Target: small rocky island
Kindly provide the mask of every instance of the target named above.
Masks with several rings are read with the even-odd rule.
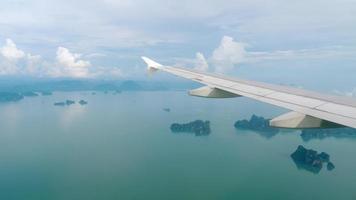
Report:
[[[162,109],[166,112],[170,112],[172,110],[169,108],[164,108]]]
[[[265,118],[254,115],[253,114],[250,120],[243,119],[245,120],[240,120],[235,122],[234,126],[236,129],[245,130],[250,130],[254,131],[267,138],[270,138],[278,134],[279,130],[278,128],[271,127],[269,124],[269,119],[265,119]]]
[[[65,105],[69,106],[76,103],[74,102],[76,101],[71,100],[67,100],[63,102],[58,102],[54,103],[54,106],[65,106]]]
[[[334,164],[330,161],[330,157],[328,153],[322,152],[318,154],[318,152],[314,150],[310,149],[306,149],[303,145],[299,145],[295,152],[292,153],[291,156],[298,169],[303,169],[316,174],[319,173],[322,168],[324,163],[327,163],[327,169],[330,171],[334,169],[335,168]]]
[[[306,142],[314,139],[318,139],[320,140],[331,137],[336,138],[355,138],[356,140],[356,129],[352,128],[344,127],[346,128],[338,128],[318,129],[308,129],[302,130],[301,136],[302,140]]]
[[[210,121],[196,120],[191,122],[183,124],[173,123],[170,128],[173,133],[192,133],[196,135],[194,136],[205,136],[210,134],[211,132],[210,125]]]
[[[78,103],[81,105],[85,105],[89,103],[88,102],[84,100],[80,100]]]

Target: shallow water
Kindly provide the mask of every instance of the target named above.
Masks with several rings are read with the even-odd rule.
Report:
[[[117,95],[100,93],[93,95],[89,92],[75,92],[71,93],[56,93],[52,96],[34,97],[15,103],[0,104],[0,199],[229,199],[356,199],[356,140],[331,138],[303,142],[299,131],[284,131],[269,139],[252,131],[239,131],[234,129],[233,125],[236,120],[249,118],[253,113],[268,118],[285,112],[285,110],[243,98],[227,99],[206,99],[187,96],[185,92],[125,92]],[[300,145],[320,151],[326,151],[337,168],[328,172],[325,167],[317,174],[298,169],[289,155]],[[183,123],[197,119],[210,120],[212,132],[209,136],[196,137],[192,134],[172,134],[169,128],[173,122]],[[87,106],[74,105],[66,107],[55,107],[53,103],[68,99],[78,100],[83,99],[89,102]],[[171,112],[165,112],[162,108],[170,108]]]

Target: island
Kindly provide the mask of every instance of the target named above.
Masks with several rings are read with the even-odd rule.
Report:
[[[171,111],[170,108],[164,108],[162,109],[166,112],[170,112]]]
[[[75,101],[71,100],[66,100],[66,105],[70,105],[75,104]]]
[[[265,118],[254,115],[252,115],[249,121],[245,119],[236,121],[234,125],[235,128],[241,130],[250,130],[254,131],[258,133],[262,136],[268,138],[270,138],[278,134],[279,130],[278,128],[271,127],[269,124],[269,119],[265,119]]]
[[[210,125],[210,121],[197,120],[187,123],[180,124],[178,123],[173,123],[170,127],[171,131],[174,133],[192,133],[196,135],[194,136],[206,136],[210,134],[211,132]]]
[[[52,94],[52,92],[47,91],[43,91],[41,92],[40,92],[42,96],[51,96]]]
[[[300,135],[303,141],[307,142],[313,139],[317,139],[321,140],[329,137],[340,138],[355,138],[356,140],[356,129],[352,128],[344,127],[346,128],[336,128],[316,129],[308,129],[302,130],[302,132]]]
[[[65,102],[58,102],[54,103],[54,106],[65,106],[66,105]]]
[[[81,105],[85,105],[89,103],[88,102],[84,100],[80,100],[78,103]]]
[[[74,102],[76,101],[71,100],[67,100],[63,102],[58,102],[54,103],[54,106],[65,106],[65,105],[69,106],[76,103]]]
[[[15,92],[0,92],[0,103],[3,102],[16,102],[21,100],[25,97],[23,95]]]
[[[306,149],[303,145],[299,145],[297,149],[291,155],[291,157],[298,169],[301,169],[317,174],[320,172],[323,167],[323,163],[327,163],[327,169],[330,171],[334,169],[335,168],[334,164],[330,161],[330,157],[328,153],[322,152],[318,154],[318,152],[314,150],[310,149]]]
[[[34,92],[29,91],[27,92],[23,92],[22,95],[26,97],[33,97],[40,96],[38,94]]]

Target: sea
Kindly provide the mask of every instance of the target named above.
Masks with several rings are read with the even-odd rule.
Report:
[[[9,200],[89,200],[93,199],[106,200],[137,200],[162,199],[166,200],[199,199],[243,200],[256,199],[270,200],[287,199],[297,200],[356,199],[356,138],[335,138],[313,139],[306,141],[302,139],[300,130],[283,130],[269,138],[263,133],[250,130],[236,130],[233,124],[238,120],[249,119],[253,114],[267,118],[272,118],[288,111],[286,110],[245,98],[219,99],[209,99],[188,96],[185,91],[135,91],[118,93],[80,92],[55,92],[50,96],[27,97],[20,102],[0,103],[0,199]],[[321,152],[327,152],[336,168],[330,171],[325,167],[317,174],[298,167],[290,156],[299,145]],[[191,133],[173,133],[170,129],[171,123],[187,123],[198,119],[210,121],[211,131],[209,135],[197,136]],[[68,100],[87,100],[87,105],[54,106],[55,102]]]

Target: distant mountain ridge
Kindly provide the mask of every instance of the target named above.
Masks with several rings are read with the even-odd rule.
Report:
[[[51,95],[55,91],[101,91],[105,92],[112,91],[116,92],[127,91],[158,91],[181,90],[185,90],[197,87],[200,85],[195,83],[178,82],[180,83],[172,82],[152,82],[146,81],[124,80],[79,80],[69,79],[67,80],[0,80],[0,102],[14,102],[22,100],[25,97],[32,97],[40,95]]]
[[[150,91],[173,90],[178,90],[194,88],[200,85],[195,83],[177,82],[154,82],[146,81],[124,80],[79,80],[69,79],[67,80],[43,80],[39,81],[33,80],[23,80],[14,81],[4,80],[0,80],[0,92],[17,92],[21,93],[32,92],[71,91],[115,91],[119,90],[124,91]]]

